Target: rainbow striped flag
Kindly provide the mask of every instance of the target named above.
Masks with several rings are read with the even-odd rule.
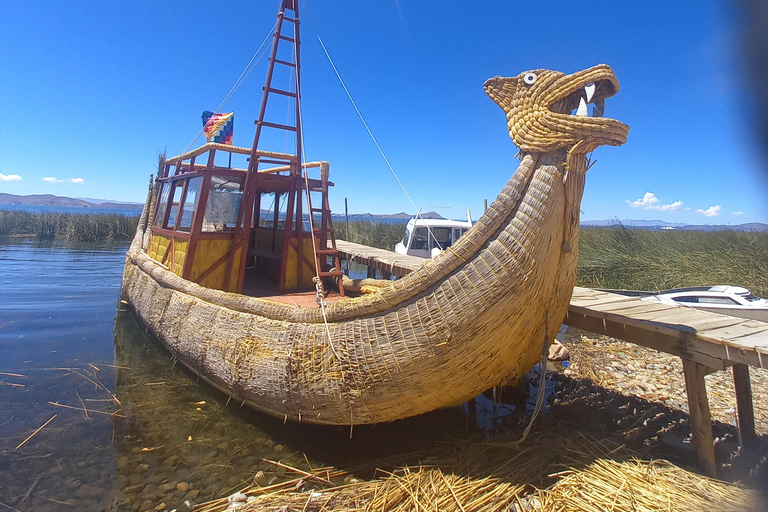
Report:
[[[217,114],[210,111],[203,111],[202,118],[205,135],[208,142],[212,142],[232,145],[234,118],[234,112]]]

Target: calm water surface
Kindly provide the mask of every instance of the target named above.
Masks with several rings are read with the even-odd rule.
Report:
[[[0,240],[0,504],[22,510],[149,510],[165,502],[168,511],[188,499],[193,503],[215,498],[256,481],[263,485],[296,476],[264,460],[273,460],[303,470],[331,464],[366,478],[369,474],[368,462],[395,455],[393,464],[408,462],[405,454],[420,450],[446,438],[477,434],[462,408],[444,410],[404,421],[365,427],[323,427],[283,422],[226,402],[226,397],[199,382],[171,362],[169,354],[144,332],[120,303],[120,281],[127,244],[79,244],[20,240]]]

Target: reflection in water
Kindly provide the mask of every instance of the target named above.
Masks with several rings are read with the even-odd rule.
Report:
[[[120,311],[115,320],[116,394],[127,417],[113,419],[118,465],[118,479],[130,498],[139,493],[140,498],[169,503],[190,499],[196,501],[213,498],[254,482],[266,485],[295,477],[295,473],[267,461],[273,461],[305,471],[328,465],[354,470],[360,467],[359,476],[367,477],[374,468],[366,466],[366,462],[421,450],[448,436],[464,435],[467,428],[465,415],[457,407],[404,421],[372,426],[334,427],[287,423],[226,401],[227,397],[204,384],[195,382],[193,376],[171,362],[170,355],[155,342],[145,336],[129,313]],[[396,462],[407,461],[407,457],[400,457]]]

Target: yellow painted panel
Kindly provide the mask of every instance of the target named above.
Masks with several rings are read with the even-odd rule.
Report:
[[[232,241],[228,239],[216,239],[214,240],[198,240],[196,248],[190,276],[192,281],[195,281],[223,256],[228,255]],[[206,287],[217,289],[223,289],[225,270],[226,272],[226,260],[212,272],[199,284]],[[239,257],[241,250],[236,251],[233,267],[235,277],[239,271]],[[235,282],[230,281],[230,287]]]
[[[174,266],[172,270],[176,275],[181,276],[183,271],[184,262],[186,257],[187,252],[189,243],[188,240],[182,239],[175,239],[174,250]]]
[[[170,238],[163,235],[157,234],[153,234],[150,245],[148,255],[153,259],[157,261],[166,264],[161,260],[165,254],[170,243]]]
[[[240,260],[243,251],[242,248],[236,249],[236,251],[234,256],[229,285],[229,291],[236,291],[237,282],[239,277],[240,265]]]
[[[303,265],[303,278],[300,286],[298,282],[298,257],[295,249],[289,245],[287,250],[286,267],[286,277],[285,282],[286,290],[290,290],[302,288],[311,288],[314,286],[312,280],[315,275],[315,270],[314,266],[310,267],[304,260]],[[314,251],[311,238],[306,238],[302,240],[303,246],[303,251],[305,256],[308,261],[314,261]]]

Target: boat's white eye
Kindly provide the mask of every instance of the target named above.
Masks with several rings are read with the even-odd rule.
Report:
[[[526,73],[523,78],[524,82],[528,85],[532,85],[535,83],[536,79],[536,74],[532,73]]]

